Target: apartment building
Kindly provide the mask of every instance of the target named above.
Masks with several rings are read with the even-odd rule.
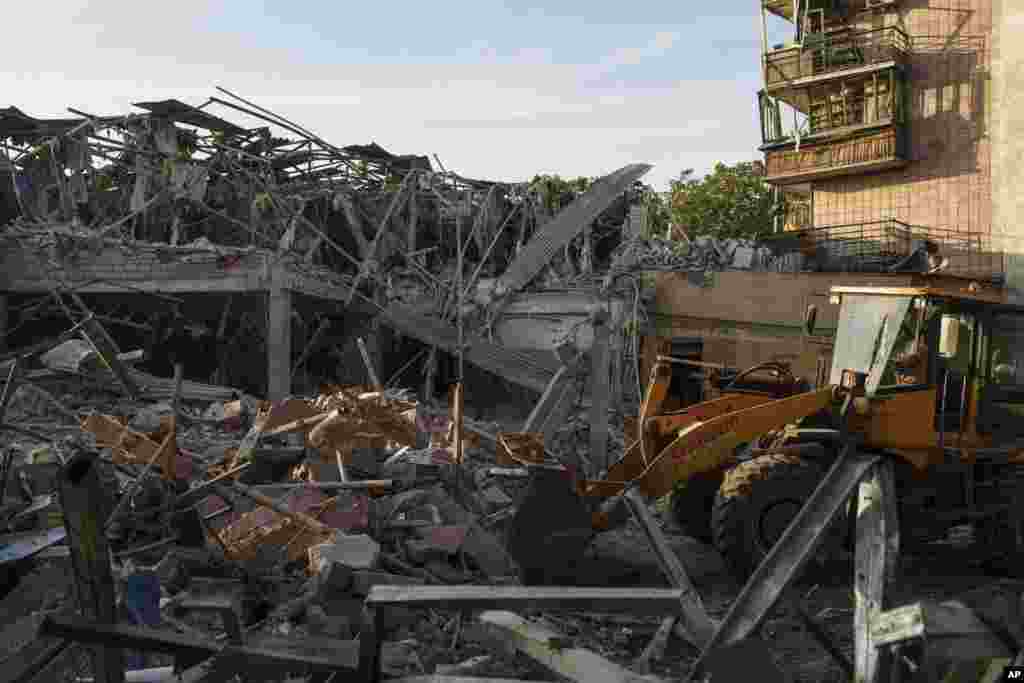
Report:
[[[761,0],[763,87],[758,96],[766,180],[779,190],[787,208],[780,220],[788,228],[830,228],[849,231],[852,226],[909,227],[980,248],[1005,251],[1009,285],[1024,288],[1024,238],[1022,184],[1024,180],[1024,0]],[[780,23],[787,38],[778,41]]]

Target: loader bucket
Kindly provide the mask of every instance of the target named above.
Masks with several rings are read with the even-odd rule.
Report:
[[[509,523],[506,539],[506,548],[512,558],[521,568],[524,585],[545,585],[572,584],[575,578],[575,567],[594,535],[591,512],[575,491],[567,472],[549,468],[533,468],[527,486]]]

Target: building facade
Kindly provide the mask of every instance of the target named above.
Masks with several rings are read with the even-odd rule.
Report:
[[[783,222],[789,228],[872,225],[894,222],[1007,252],[1006,271],[1012,286],[1023,285],[1015,252],[1024,252],[1024,226],[1019,227],[1024,156],[1020,133],[1024,133],[1024,42],[1011,37],[1024,35],[1024,0],[762,0],[763,87],[758,96],[766,179],[781,192],[787,208]],[[769,42],[769,21],[786,21],[790,39]]]

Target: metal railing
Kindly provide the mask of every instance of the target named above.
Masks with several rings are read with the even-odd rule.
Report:
[[[902,158],[896,128],[890,128],[874,134],[840,141],[803,145],[798,151],[794,148],[766,151],[765,156],[766,179],[770,182],[775,179],[834,170],[849,166],[855,166],[876,162],[881,163]]]
[[[910,257],[930,243],[937,247],[939,257],[947,261],[942,273],[991,282],[1002,282],[1005,277],[1005,253],[993,248],[991,237],[982,233],[914,226],[895,219],[884,219],[879,221],[827,226],[778,233],[765,240],[765,245],[774,253],[777,269],[783,272],[800,272],[805,271],[867,273],[920,271],[924,265],[911,263]]]
[[[845,31],[828,34],[808,34],[801,45],[774,50],[765,55],[764,81],[767,88],[782,86],[796,80],[843,70],[902,59],[910,49],[910,39],[900,27],[892,26],[868,31]]]

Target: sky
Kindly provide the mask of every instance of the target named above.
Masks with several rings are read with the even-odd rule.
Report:
[[[109,0],[38,0],[5,6],[6,37],[0,49],[0,106],[12,105],[33,116],[68,116],[67,106],[99,116],[135,112],[130,103],[173,98],[198,106],[223,87],[296,122],[338,146],[375,142],[396,154],[436,154],[446,168],[469,177],[516,182],[544,172],[570,177],[603,175],[629,163],[651,163],[655,168],[643,179],[661,190],[685,168],[707,173],[717,161],[732,163],[759,158],[755,94],[760,84],[760,22],[757,0],[634,2],[559,0],[551,10],[523,2],[449,0],[445,2],[302,0],[175,0],[168,2]],[[227,110],[207,109],[246,126],[257,124]],[[772,37],[785,28],[771,25]]]

